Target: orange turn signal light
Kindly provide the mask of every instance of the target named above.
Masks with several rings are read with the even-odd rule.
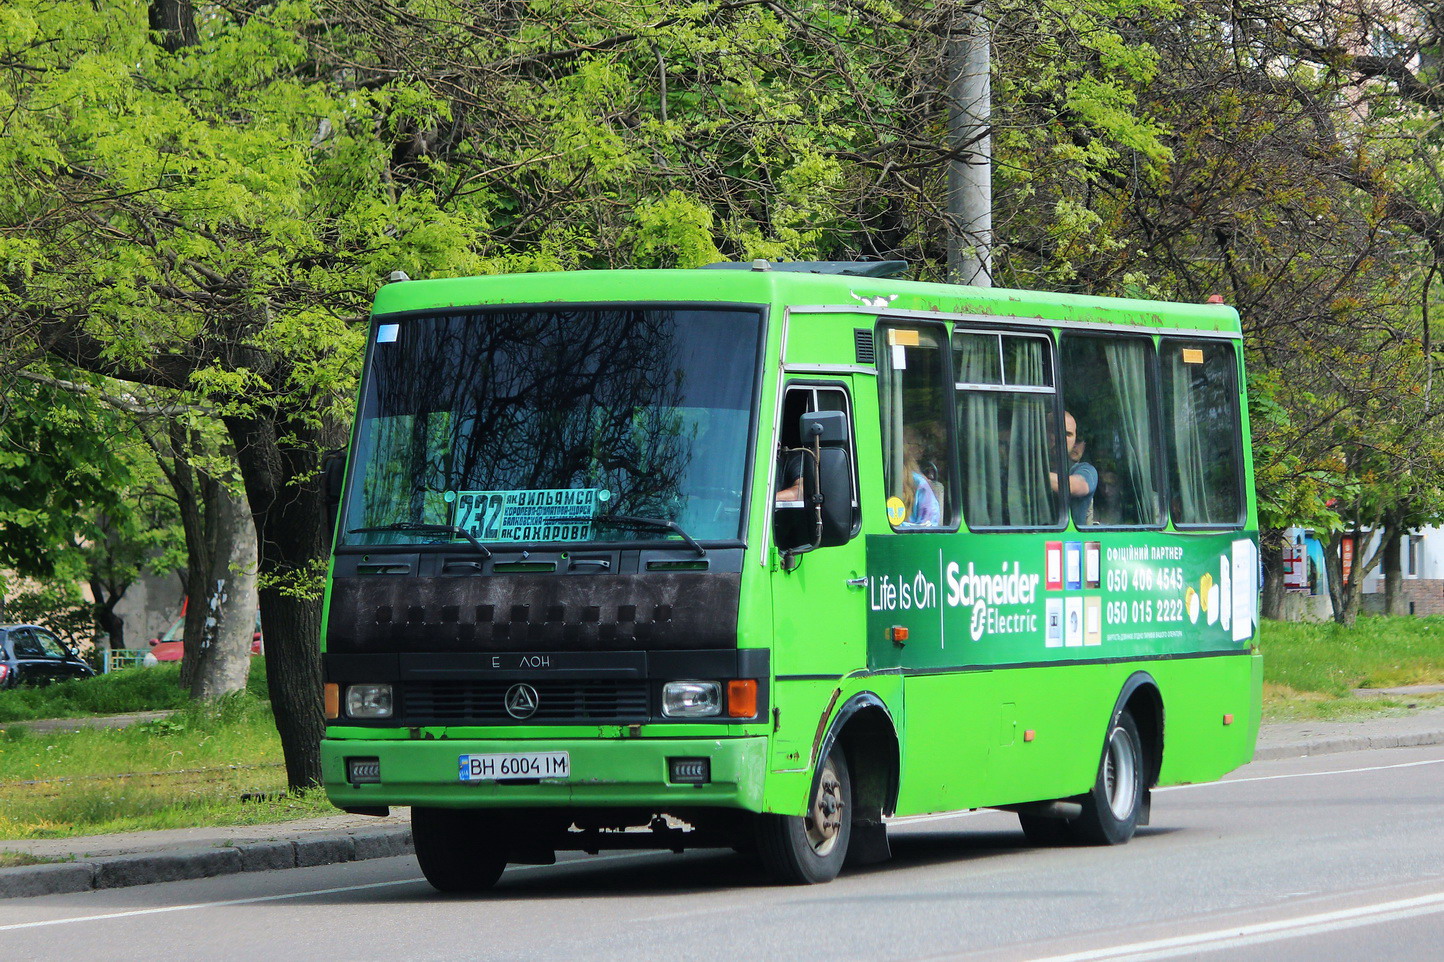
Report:
[[[890,636],[892,641],[897,642],[904,642],[908,640],[909,636],[909,628],[900,626],[895,626],[890,629]]]
[[[1223,716],[1223,724],[1227,726],[1232,724],[1234,720],[1234,716],[1232,713],[1228,713]]]
[[[727,681],[727,712],[729,717],[744,718],[756,717],[757,711],[757,681],[753,678]]]
[[[1024,730],[1023,737],[1024,742],[1030,743],[1034,741],[1036,736],[1035,730]]]
[[[326,719],[338,719],[340,699],[339,694],[339,685],[335,683],[326,683],[323,688],[324,696],[324,711]]]

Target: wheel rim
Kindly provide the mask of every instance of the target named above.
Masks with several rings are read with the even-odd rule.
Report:
[[[1105,757],[1103,777],[1104,788],[1109,808],[1116,819],[1123,822],[1130,818],[1136,805],[1137,791],[1138,758],[1133,740],[1122,726],[1116,726],[1111,732]]]
[[[834,761],[829,757],[820,772],[816,791],[805,822],[807,839],[813,851],[819,856],[827,856],[837,844],[845,813],[841,782]]]

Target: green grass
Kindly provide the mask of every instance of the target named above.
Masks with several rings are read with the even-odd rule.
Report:
[[[1264,708],[1266,720],[1301,718],[1354,718],[1444,706],[1444,697],[1437,695],[1386,696],[1363,698],[1352,695],[1353,689],[1444,684],[1444,617],[1360,617],[1351,629],[1331,623],[1262,622],[1259,644],[1264,656]]]
[[[288,794],[280,744],[268,703],[255,692],[265,692],[263,666],[255,665],[255,690],[235,694],[212,704],[182,704],[172,715],[122,728],[90,728],[61,732],[33,732],[21,725],[0,723],[0,839],[49,838],[155,829],[268,823],[336,813],[319,790],[299,795]],[[174,686],[173,665],[131,671],[170,674]],[[172,705],[125,703],[124,711]]]
[[[24,687],[0,691],[0,723],[22,720],[80,717],[182,708],[190,701],[187,694],[179,685],[179,663],[166,663],[150,667],[133,667],[90,678],[62,682],[39,688]],[[264,658],[253,658],[248,690],[262,700],[267,698]]]
[[[32,855],[27,853],[0,851],[0,868],[5,868],[32,865],[63,862],[73,860],[72,857],[58,858]]]

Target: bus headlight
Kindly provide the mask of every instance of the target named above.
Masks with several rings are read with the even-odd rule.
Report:
[[[393,707],[392,686],[388,684],[360,684],[348,686],[346,690],[346,715],[355,718],[388,718],[392,716]]]
[[[706,717],[721,714],[721,690],[718,682],[706,681],[676,681],[665,683],[662,692],[662,714],[668,717]]]

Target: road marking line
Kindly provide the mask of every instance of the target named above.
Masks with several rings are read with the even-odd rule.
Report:
[[[139,909],[94,915],[18,923],[0,924],[0,933],[16,930],[57,925],[100,921],[139,916],[285,900],[366,890],[425,882],[424,876],[405,879],[263,896]],[[662,854],[665,850],[636,852],[571,860],[558,864],[582,865]],[[508,873],[554,867],[541,865],[521,865],[508,868]],[[213,878],[226,878],[231,876],[213,876]]]
[[[380,888],[422,882],[425,878],[408,879],[272,895],[199,903],[156,907],[93,915],[0,925],[0,932],[73,923],[89,922],[181,911],[259,903]]]
[[[1144,962],[1175,957],[1185,952],[1217,951],[1383,923],[1444,911],[1444,892],[1435,894],[1359,907],[1164,939],[1120,945],[1107,948],[1037,959],[1033,962],[1096,962],[1101,959],[1116,962]]]
[[[1373,772],[1432,765],[1444,764],[1444,759],[1432,759],[1420,761],[1349,769],[1246,777],[1183,785],[1171,786],[1154,789],[1155,792],[1162,792],[1211,787],[1222,785],[1234,785],[1249,782],[1253,782]]]

